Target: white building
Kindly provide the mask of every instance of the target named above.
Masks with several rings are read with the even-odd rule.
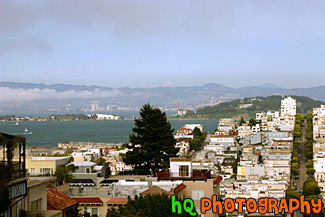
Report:
[[[96,114],[97,118],[97,120],[117,120],[121,118],[121,117],[109,114]]]
[[[313,163],[315,171],[314,177],[316,181],[317,181],[319,186],[322,192],[323,191],[325,190],[325,152],[320,152],[316,154],[314,158],[314,163]]]
[[[182,128],[187,128],[192,130],[192,131],[197,127],[202,133],[204,130],[204,126],[201,124],[186,124],[182,126],[184,127]]]
[[[237,129],[238,131],[238,136],[239,138],[243,138],[251,134],[252,134],[252,130],[251,127],[245,124],[246,125],[240,126],[239,125]]]
[[[296,115],[296,99],[293,99],[292,97],[288,97],[281,100],[281,116],[289,115],[293,116]]]
[[[222,118],[222,120],[221,118],[219,122],[218,129],[219,131],[223,131],[228,133],[233,130],[235,129],[235,124],[233,120],[234,119],[228,118]]]
[[[321,105],[321,107],[319,108],[314,108],[313,111],[313,115],[320,116],[325,116],[325,105]]]

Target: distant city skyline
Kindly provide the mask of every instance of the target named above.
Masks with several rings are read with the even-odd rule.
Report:
[[[231,87],[258,86],[266,83],[270,83],[286,88],[323,86],[325,78],[325,63],[324,59],[325,41],[325,4],[324,0],[270,1],[251,0],[247,1],[232,1],[226,0],[212,1],[100,1],[0,1],[0,73],[0,81],[23,82],[53,84],[58,83],[108,86],[113,88],[124,87],[201,86],[207,83],[216,83]]]

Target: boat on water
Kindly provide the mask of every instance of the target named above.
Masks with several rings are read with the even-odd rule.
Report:
[[[16,126],[19,125],[19,124],[18,120],[15,124]]]
[[[29,131],[28,130],[25,126],[25,130],[23,134],[33,134],[31,133],[33,132]]]

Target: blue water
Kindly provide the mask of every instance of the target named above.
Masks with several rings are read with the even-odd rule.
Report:
[[[134,120],[120,120],[118,121],[70,121],[66,122],[62,121],[34,122],[20,122],[18,126],[15,126],[13,122],[0,122],[0,132],[17,135],[24,132],[25,127],[34,134],[29,135],[22,135],[26,137],[28,146],[45,147],[56,147],[58,143],[63,142],[77,141],[78,142],[87,142],[88,140],[91,142],[120,143],[128,142],[129,136],[134,126]],[[178,129],[187,123],[191,124],[192,123],[203,124],[205,131],[212,132],[217,126],[218,122],[214,120],[170,120],[173,128]]]

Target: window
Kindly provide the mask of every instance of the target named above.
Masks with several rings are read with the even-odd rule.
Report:
[[[88,168],[86,168],[86,173],[90,173],[90,169]]]
[[[189,166],[187,165],[180,165],[179,168],[179,176],[189,176]]]
[[[83,186],[82,186],[78,188],[79,192],[79,195],[83,195]]]
[[[192,199],[195,200],[199,200],[204,197],[204,190],[202,189],[203,190],[197,189],[193,189],[192,192]]]
[[[51,174],[51,169],[49,168],[41,168],[40,171],[42,174]]]
[[[36,169],[34,168],[30,168],[30,173],[36,173]]]
[[[88,213],[93,217],[98,217],[98,208],[89,208],[85,207],[84,210],[84,214],[87,213]]]
[[[30,203],[30,210],[41,210],[41,200],[43,199],[39,199],[37,200],[36,200]]]
[[[98,215],[98,208],[92,208],[92,217],[97,217]]]

